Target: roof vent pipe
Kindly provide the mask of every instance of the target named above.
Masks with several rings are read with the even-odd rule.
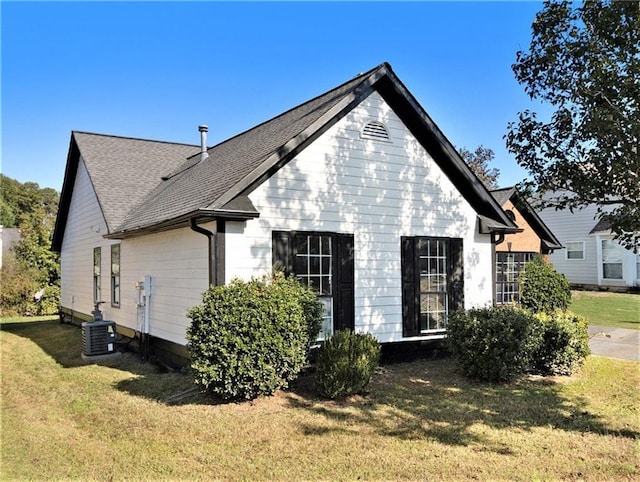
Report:
[[[208,126],[206,125],[200,125],[198,129],[201,135],[201,145],[200,162],[201,162],[208,158],[208,154],[207,150],[206,139],[208,130]]]

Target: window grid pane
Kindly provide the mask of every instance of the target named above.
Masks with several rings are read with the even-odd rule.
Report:
[[[300,281],[310,287],[317,295],[326,296],[332,296],[332,249],[330,236],[316,235],[304,235],[297,238],[297,248],[295,264],[296,270],[296,275]]]
[[[420,328],[421,332],[441,331],[446,329],[446,322],[448,314],[447,257],[447,244],[445,240],[427,239],[420,249],[419,255],[420,283]]]
[[[511,304],[519,302],[519,276],[526,263],[532,259],[535,253],[529,252],[498,252],[496,255],[496,304]]]

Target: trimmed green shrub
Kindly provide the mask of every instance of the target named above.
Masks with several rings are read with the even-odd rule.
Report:
[[[187,314],[192,321],[187,331],[187,346],[192,360],[191,365],[196,384],[225,399],[253,399],[259,396],[272,394],[275,390],[286,387],[298,374],[306,363],[310,342],[315,340],[320,329],[322,309],[313,292],[293,278],[286,278],[281,274],[276,274],[270,279],[253,279],[247,282],[236,279],[226,286],[212,287],[203,294],[203,303],[189,310]]]
[[[493,307],[454,312],[449,318],[446,343],[449,349],[456,357],[463,372],[469,378],[495,382],[509,382],[524,374],[541,339],[541,324],[533,315],[524,310],[509,307],[501,308]]]
[[[317,363],[316,379],[320,393],[329,398],[335,398],[364,393],[369,384],[380,357],[380,344],[372,334],[355,333],[350,330],[339,330],[322,343],[318,351],[316,365]]]
[[[539,255],[530,260],[525,266],[519,277],[520,291],[520,302],[521,306],[530,310],[535,313],[543,312],[550,313],[557,309],[564,310],[568,309],[571,297],[570,285],[568,279],[562,274],[556,272],[551,264],[544,261]]]
[[[588,342],[589,340],[587,328],[588,323],[586,319],[569,311],[557,310],[550,314],[540,313],[535,316],[542,322],[543,330],[543,340],[533,355],[533,368],[545,375],[570,375],[575,369],[579,368],[590,353]]]

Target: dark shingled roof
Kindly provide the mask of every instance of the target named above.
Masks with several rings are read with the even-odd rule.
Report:
[[[479,214],[482,232],[496,231],[513,232],[516,228],[493,198],[468,168],[456,150],[394,73],[388,63],[383,64],[331,90],[215,146],[208,149],[208,158],[200,161],[199,147],[185,145],[73,132],[53,247],[60,250],[80,152],[85,160],[109,229],[107,237],[116,239],[186,225],[191,220],[205,221],[217,218],[246,219],[259,215],[246,195],[290,160],[374,91],[380,93]]]
[[[125,231],[134,230],[171,219],[178,219],[186,213],[224,208],[226,202],[217,202],[235,186],[274,154],[284,153],[287,142],[304,132],[319,119],[348,96],[353,94],[354,88],[378,69],[374,69],[326,93],[213,147],[208,150],[208,159],[199,163],[199,154],[188,160],[174,172],[168,174],[165,181],[159,184],[143,203],[128,216],[117,231]]]
[[[163,174],[184,163],[185,159],[200,151],[198,146],[102,135],[74,131],[74,137],[86,165],[97,196],[100,201],[104,216],[110,231],[115,230],[123,221],[133,206],[139,206],[156,187]]]
[[[504,206],[505,203],[512,197],[515,192],[515,187],[506,187],[508,188],[503,188],[492,190],[490,191],[492,195],[496,200],[500,206]]]
[[[53,239],[53,250],[60,251],[78,165],[82,157],[85,164],[103,214],[109,232],[113,232],[123,221],[132,208],[140,204],[158,184],[162,175],[184,163],[185,159],[200,151],[200,146],[164,142],[74,131],[71,138],[64,183],[61,195],[60,206]]]
[[[601,219],[600,219],[590,232],[589,234],[593,234],[601,232],[605,232],[610,231],[611,228],[611,224],[609,220]]]

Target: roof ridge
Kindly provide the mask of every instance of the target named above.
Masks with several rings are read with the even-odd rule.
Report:
[[[262,122],[221,141],[221,142],[207,148],[207,152],[230,142],[237,138],[257,129],[275,120],[288,114],[293,111],[311,103],[322,97],[326,96],[332,92],[337,91],[351,83],[356,83],[357,79],[364,79],[379,69],[386,68],[390,70],[390,65],[386,62],[375,67],[364,73],[360,73],[351,79],[344,82],[343,83],[299,104],[297,104],[286,110]],[[187,158],[184,164],[179,169],[165,175],[162,179],[166,181],[175,177],[183,173],[193,167],[196,163],[187,166],[186,163],[201,154],[198,152]]]
[[[337,86],[317,95],[314,97],[296,105],[256,125],[222,141],[208,148],[208,150],[212,149],[230,141],[244,134],[256,129],[289,113],[294,110],[313,102],[318,99],[342,88],[348,84],[356,81],[356,79],[366,77],[370,75],[375,71],[384,67],[389,68],[389,64],[385,62],[364,73],[361,73]]]
[[[193,144],[178,142],[166,141],[154,139],[134,137],[128,136],[124,136],[112,134],[105,134],[93,132],[81,131],[76,130],[72,130],[72,134],[81,134],[111,138],[131,140],[164,144],[176,145],[192,147],[200,147],[200,144]]]

